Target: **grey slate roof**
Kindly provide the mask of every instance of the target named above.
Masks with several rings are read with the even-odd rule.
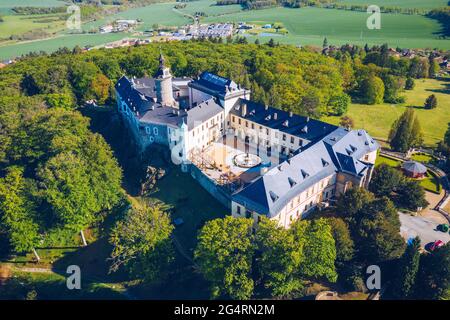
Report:
[[[187,123],[189,131],[195,127],[196,123],[204,121],[223,111],[223,109],[214,98],[205,101],[193,108],[186,110],[163,106],[156,102],[152,95],[154,93],[149,86],[154,83],[154,79],[149,78],[131,79],[125,77],[120,78],[115,87],[122,100],[126,102],[133,112],[134,111],[139,113],[134,115],[143,123],[151,123],[164,125],[179,126],[184,122]]]
[[[418,162],[414,161],[407,161],[403,163],[402,168],[403,169],[414,174],[423,174],[427,172],[427,168],[422,164]]]
[[[248,100],[240,99],[231,110],[230,113],[257,123],[301,138],[310,141],[316,141],[338,128],[337,126],[303,116],[292,114],[292,118],[289,113],[285,111],[271,107],[266,108],[264,105]],[[246,116],[242,117],[242,105],[246,103],[247,109]],[[273,119],[276,112],[277,119]]]
[[[210,118],[218,114],[224,110],[222,106],[213,98],[203,102],[195,107],[192,108],[187,111],[187,121],[188,129],[190,130]]]
[[[200,74],[199,78],[189,83],[189,86],[192,87],[197,88],[205,92],[207,92],[214,96],[223,96],[227,94],[228,90],[231,91],[238,89],[238,85],[233,81],[229,79],[213,74],[209,72],[204,72]]]
[[[378,144],[363,130],[348,131],[343,128],[337,128],[324,138],[314,142],[299,150],[297,154],[275,167],[240,191],[233,195],[233,201],[237,202],[254,211],[273,217],[296,196],[309,188],[324,178],[329,176],[336,172],[340,171],[355,175],[363,175],[370,164],[366,164],[359,160],[364,154],[379,148]],[[347,149],[353,150],[351,154],[347,154]]]

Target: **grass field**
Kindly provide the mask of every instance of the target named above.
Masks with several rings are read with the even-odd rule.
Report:
[[[435,8],[444,7],[447,5],[447,0],[388,0],[379,0],[375,1],[363,0],[342,0],[337,2],[341,4],[362,5],[368,5],[375,4],[378,6],[385,6],[405,8],[431,9]]]
[[[442,140],[447,127],[448,122],[450,122],[450,80],[421,79],[415,81],[416,85],[413,91],[405,91],[406,103],[399,105],[384,104],[374,105],[352,104],[346,114],[355,120],[355,127],[365,129],[373,136],[377,138],[387,139],[389,131],[393,122],[403,113],[406,107],[413,106],[421,124],[424,135],[424,141],[426,146],[434,146],[438,141]],[[438,100],[438,108],[431,110],[423,109],[424,100],[431,94],[435,94]],[[322,119],[335,124],[339,124],[339,117],[326,117]]]
[[[13,15],[3,16],[4,22],[0,24],[0,39],[8,37],[12,35],[20,35],[29,31],[37,29],[42,29],[48,33],[55,32],[64,28],[65,24],[65,20],[60,20],[60,15],[52,14],[47,15],[37,15],[29,16]]]
[[[97,28],[109,22],[111,22],[117,19],[141,19],[143,23],[139,26],[139,30],[151,29],[154,24],[158,24],[168,26],[181,26],[192,22],[192,20],[173,10],[175,3],[160,3],[138,8],[133,8],[123,12],[113,15],[111,15],[103,19],[99,19],[94,22],[83,24],[83,30],[89,30],[93,28]]]
[[[425,178],[419,180],[421,186],[426,190],[435,193],[439,194],[441,188],[440,184],[439,179],[433,172],[429,171],[428,171]],[[395,168],[400,168],[402,162],[398,160],[388,157],[380,155],[378,155],[375,165],[376,166],[380,165],[382,163]],[[413,157],[414,160],[419,161],[420,157],[416,157],[418,158],[416,159]]]
[[[362,45],[366,43],[373,44],[387,43],[393,47],[438,47],[444,49],[450,49],[450,40],[439,40],[436,34],[440,31],[441,27],[437,21],[419,15],[387,14],[382,15],[381,30],[369,30],[366,26],[367,13],[307,7],[298,9],[282,8],[275,8],[256,10],[210,17],[207,17],[201,21],[210,22],[236,22],[243,21],[262,24],[280,22],[290,31],[287,36],[275,38],[281,43],[305,45],[309,44],[318,45],[322,44],[324,37],[327,37],[329,43],[337,45],[351,43]]]
[[[450,40],[437,39],[442,26],[438,22],[420,15],[390,14],[382,14],[381,30],[369,30],[366,26],[367,13],[363,12],[315,8],[310,7],[297,9],[281,8],[272,8],[260,10],[243,10],[239,5],[223,6],[216,6],[214,0],[200,0],[187,3],[186,9],[174,10],[175,2],[155,4],[140,8],[135,8],[83,25],[83,30],[91,30],[118,18],[129,19],[142,19],[143,23],[139,26],[139,31],[151,29],[154,24],[169,26],[179,26],[191,23],[191,19],[183,14],[191,15],[199,11],[205,12],[206,16],[201,22],[244,22],[261,24],[281,22],[289,32],[287,35],[275,37],[281,43],[300,45],[321,45],[325,36],[329,43],[336,45],[351,43],[360,45],[388,43],[391,47],[432,48],[450,49]],[[30,45],[11,44],[7,46],[0,47],[0,59],[10,58],[30,51],[42,50],[50,52],[62,46],[86,45],[85,37],[78,35],[73,35],[74,39],[70,41],[60,38],[55,41],[43,40]],[[440,6],[444,0],[435,0],[424,2],[417,0],[394,0],[406,7],[416,6],[427,7],[433,7]],[[111,41],[111,35],[103,34],[96,38],[96,44],[102,44]],[[268,41],[271,36],[249,36],[249,41],[253,41],[258,38],[262,42]],[[47,0],[47,5],[64,3],[56,0]],[[16,2],[11,0],[1,4],[5,8]],[[126,34],[117,34],[117,38],[129,36]],[[349,1],[359,1],[363,4],[364,0],[345,0]],[[381,0],[386,4],[388,0]]]

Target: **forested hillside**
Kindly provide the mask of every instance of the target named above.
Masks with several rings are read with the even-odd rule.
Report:
[[[63,49],[52,55],[31,55],[0,71],[0,159],[1,235],[10,241],[14,251],[29,251],[47,239],[59,237],[49,235],[67,230],[80,231],[99,221],[121,198],[121,172],[110,149],[102,137],[89,131],[88,122],[77,110],[85,101],[95,99],[99,105],[114,104],[113,85],[121,75],[141,77],[152,74],[156,69],[160,50],[164,53],[175,76],[194,76],[206,70],[231,78],[252,91],[253,99],[286,110],[318,118],[328,114],[344,114],[351,99],[371,104],[384,101],[395,103],[403,99],[400,94],[406,77],[417,78],[428,77],[436,72],[434,61],[423,58],[406,59],[389,57],[386,46],[370,48],[344,47],[328,56],[289,46],[279,46],[272,41],[267,45],[214,43],[206,41],[160,44],[111,50],[93,50],[89,52]]]

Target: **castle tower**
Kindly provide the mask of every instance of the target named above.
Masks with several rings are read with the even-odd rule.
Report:
[[[158,102],[165,106],[174,106],[176,105],[175,101],[173,97],[172,80],[172,76],[169,68],[165,66],[165,60],[162,54],[160,54],[159,62],[159,66],[157,71],[154,77],[155,79],[155,89]]]

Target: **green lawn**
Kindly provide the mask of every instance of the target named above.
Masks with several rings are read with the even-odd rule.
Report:
[[[8,280],[2,287],[0,291],[0,300],[4,299],[23,300],[28,298],[33,290],[36,294],[35,298],[39,300],[52,300],[85,299],[127,299],[121,292],[119,285],[111,285],[96,283],[82,278],[82,286],[81,290],[69,290],[66,285],[66,277],[53,273],[27,273],[14,271],[13,277]]]
[[[390,158],[380,155],[378,155],[376,161],[375,166],[377,166],[383,163],[393,167],[398,167],[401,165],[401,161]]]
[[[65,5],[65,1],[59,0],[38,0],[40,1],[32,0],[1,0],[0,4],[0,8],[9,8],[23,6],[44,7],[52,7],[61,6]]]
[[[411,159],[415,161],[417,161],[423,163],[431,163],[436,159],[432,156],[427,154],[420,153],[417,153],[417,154],[412,155]]]
[[[214,0],[201,0],[187,3],[187,7],[178,11],[173,8],[176,2],[152,4],[141,8],[133,8],[117,14],[92,22],[84,24],[83,29],[89,31],[116,19],[140,19],[144,22],[139,27],[139,31],[151,29],[154,24],[169,26],[180,26],[193,22],[181,13],[192,14],[198,11],[205,12],[206,17],[202,18],[202,22],[243,22],[262,24],[279,22],[288,29],[288,34],[277,36],[276,40],[282,43],[298,45],[322,45],[325,36],[329,43],[336,45],[351,43],[360,45],[388,43],[391,47],[432,48],[450,49],[450,41],[437,38],[442,26],[436,21],[420,15],[388,14],[382,14],[382,25],[380,30],[369,30],[366,26],[367,13],[363,12],[316,8],[312,7],[291,9],[278,7],[259,10],[243,10],[239,5],[223,6],[216,6]],[[111,34],[96,35],[95,42],[89,42],[85,35],[73,35],[67,38],[59,38],[20,45],[16,44],[0,47],[0,59],[5,59],[31,51],[42,50],[51,52],[62,46],[72,47],[76,45],[83,46],[87,44],[103,44],[111,41]],[[272,36],[258,35],[260,36],[248,36],[250,42],[258,38],[262,42],[267,42]],[[129,36],[129,34],[115,34],[115,40]],[[435,6],[443,0],[434,0],[426,6]],[[414,0],[414,6],[419,6],[419,0]]]
[[[365,129],[374,137],[383,139],[387,139],[389,131],[393,122],[402,114],[407,106],[414,106],[416,114],[420,121],[424,135],[424,143],[428,146],[434,146],[438,141],[442,140],[447,127],[448,122],[450,122],[450,80],[421,79],[415,81],[416,85],[413,91],[405,91],[406,103],[399,105],[384,104],[374,105],[352,104],[349,108],[347,115],[354,119],[356,128],[361,128]],[[431,110],[423,109],[424,100],[431,94],[435,94],[438,100],[438,108]],[[335,124],[339,124],[339,117],[324,117],[323,120]]]
[[[421,180],[420,181],[420,185],[425,189],[432,192],[437,193],[439,194],[441,189],[439,181],[439,179],[435,174],[430,171],[428,171],[426,175],[426,177]]]
[[[35,15],[31,16],[13,15],[8,15],[3,17],[4,22],[0,23],[0,38],[6,38],[12,35],[20,35],[29,31],[37,29],[42,29],[49,33],[55,32],[61,30],[65,27],[65,20],[61,20],[58,18],[62,15],[52,14],[46,15]]]
[[[444,49],[450,49],[450,40],[439,40],[437,34],[441,27],[437,21],[418,15],[390,14],[382,14],[381,30],[370,30],[366,28],[367,13],[342,10],[315,8],[311,7],[296,9],[276,7],[268,9],[245,11],[217,16],[207,17],[201,21],[208,22],[238,22],[242,21],[261,24],[279,22],[283,24],[290,33],[286,36],[275,37],[277,41],[284,43],[305,45],[309,44],[321,45],[325,36],[329,43],[337,45],[348,43],[363,45],[367,43],[376,44],[388,43],[391,47],[438,47]],[[258,37],[263,41],[270,37]],[[249,39],[254,40],[255,36]]]
[[[420,180],[420,184],[423,188],[427,190],[435,193],[439,193],[441,189],[439,178],[432,172],[428,170],[426,177]],[[379,154],[376,160],[375,167],[383,163],[395,168],[400,168],[401,164],[401,161],[388,157],[380,155]],[[421,161],[417,159],[426,159],[426,158],[430,159],[431,157],[424,155],[418,155],[412,157],[415,161]]]
[[[431,9],[435,8],[444,7],[447,5],[448,0],[425,0],[427,1],[421,0],[379,0],[375,1],[363,0],[342,0],[337,2],[340,4],[363,5],[368,5],[375,4],[378,6],[384,6],[406,8]]]
[[[190,250],[195,247],[197,233],[199,229],[206,221],[221,217],[230,214],[229,210],[223,206],[208,193],[188,174],[181,172],[179,167],[171,166],[168,174],[157,183],[158,192],[151,196],[156,198],[172,206],[173,207],[171,219],[182,218],[185,223],[175,228],[174,234],[186,250]]]

